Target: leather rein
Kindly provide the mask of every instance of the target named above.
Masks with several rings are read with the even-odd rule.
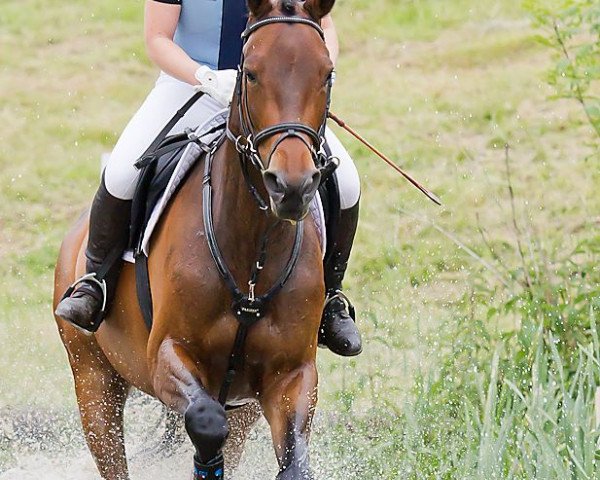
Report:
[[[264,267],[267,257],[267,244],[270,235],[279,221],[273,222],[264,233],[260,242],[258,258],[252,267],[247,294],[240,289],[226,263],[218,244],[214,228],[212,206],[212,168],[216,152],[223,144],[226,138],[233,142],[238,153],[245,181],[260,210],[269,215],[269,205],[262,197],[250,178],[249,164],[262,173],[266,170],[275,151],[282,142],[290,138],[299,138],[309,149],[315,165],[321,173],[322,181],[336,169],[339,163],[335,157],[329,157],[325,152],[325,131],[331,96],[331,90],[335,76],[332,74],[328,85],[327,104],[322,123],[318,131],[305,124],[289,122],[270,126],[256,133],[253,121],[250,115],[247,88],[248,77],[244,69],[244,54],[242,53],[236,85],[241,134],[235,136],[227,123],[226,134],[219,139],[206,155],[203,183],[203,214],[205,233],[210,251],[218,270],[233,298],[232,311],[238,322],[238,327],[233,347],[229,357],[228,366],[219,394],[219,402],[225,406],[230,389],[237,372],[243,368],[245,342],[250,328],[264,317],[270,300],[281,291],[290,277],[299,259],[303,237],[303,221],[297,222],[294,243],[287,263],[277,280],[264,294],[257,296],[255,290],[260,274]],[[244,45],[250,36],[262,27],[276,23],[303,24],[314,28],[325,42],[324,32],[319,24],[306,18],[281,16],[266,18],[248,26],[242,35]],[[275,135],[279,135],[270,151],[266,163],[261,159],[258,148],[263,142]],[[303,135],[311,139],[309,143]]]

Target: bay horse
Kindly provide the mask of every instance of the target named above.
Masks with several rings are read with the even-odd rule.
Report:
[[[269,423],[279,468],[278,480],[312,480],[308,454],[309,432],[317,400],[317,335],[325,299],[321,246],[314,222],[304,220],[322,175],[316,161],[329,106],[333,69],[319,21],[332,10],[335,0],[248,0],[250,14],[236,93],[230,108],[228,134],[213,153],[210,176],[213,228],[223,259],[235,284],[245,286],[262,248],[267,258],[251,295],[261,296],[276,283],[290,261],[290,252],[297,243],[299,229],[303,235],[289,278],[270,299],[260,320],[247,331],[242,364],[228,388],[222,405],[219,401],[239,323],[232,306],[232,293],[220,273],[210,250],[203,213],[206,159],[198,162],[170,203],[154,235],[148,263],[153,295],[154,326],[148,332],[136,296],[134,266],[126,265],[121,272],[114,303],[104,323],[94,336],[87,337],[59,318],[55,318],[73,373],[76,393],[86,441],[104,480],[124,480],[129,478],[124,442],[123,411],[129,389],[134,387],[154,397],[184,417],[186,430],[195,448],[196,478],[223,478],[221,452],[231,453],[227,465],[235,465],[248,430],[262,413]],[[63,240],[55,272],[54,309],[68,286],[84,273],[88,215],[83,215]],[[198,468],[217,465],[207,477]],[[226,407],[239,407],[226,415]]]

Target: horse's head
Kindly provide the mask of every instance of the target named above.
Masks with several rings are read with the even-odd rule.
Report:
[[[238,149],[242,148],[250,160],[262,172],[262,178],[273,212],[283,220],[297,221],[303,219],[319,186],[324,159],[323,150],[325,125],[334,75],[332,63],[319,25],[322,18],[330,12],[336,0],[248,0],[250,15],[249,27],[244,35],[245,43],[241,66],[242,71],[238,84],[238,111],[232,111],[239,128]]]

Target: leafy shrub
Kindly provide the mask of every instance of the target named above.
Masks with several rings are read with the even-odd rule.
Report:
[[[580,103],[590,124],[600,138],[600,3],[596,0],[528,0],[526,4],[544,33],[539,38],[541,42],[555,51],[556,64],[549,73],[549,81],[556,89],[558,97],[573,98]]]

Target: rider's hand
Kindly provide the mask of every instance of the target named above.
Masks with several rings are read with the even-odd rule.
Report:
[[[235,87],[237,75],[237,71],[232,69],[226,70],[213,70],[203,64],[196,70],[195,77],[199,83],[195,88],[199,91],[204,92],[209,95],[220,104],[226,107],[231,103]]]

